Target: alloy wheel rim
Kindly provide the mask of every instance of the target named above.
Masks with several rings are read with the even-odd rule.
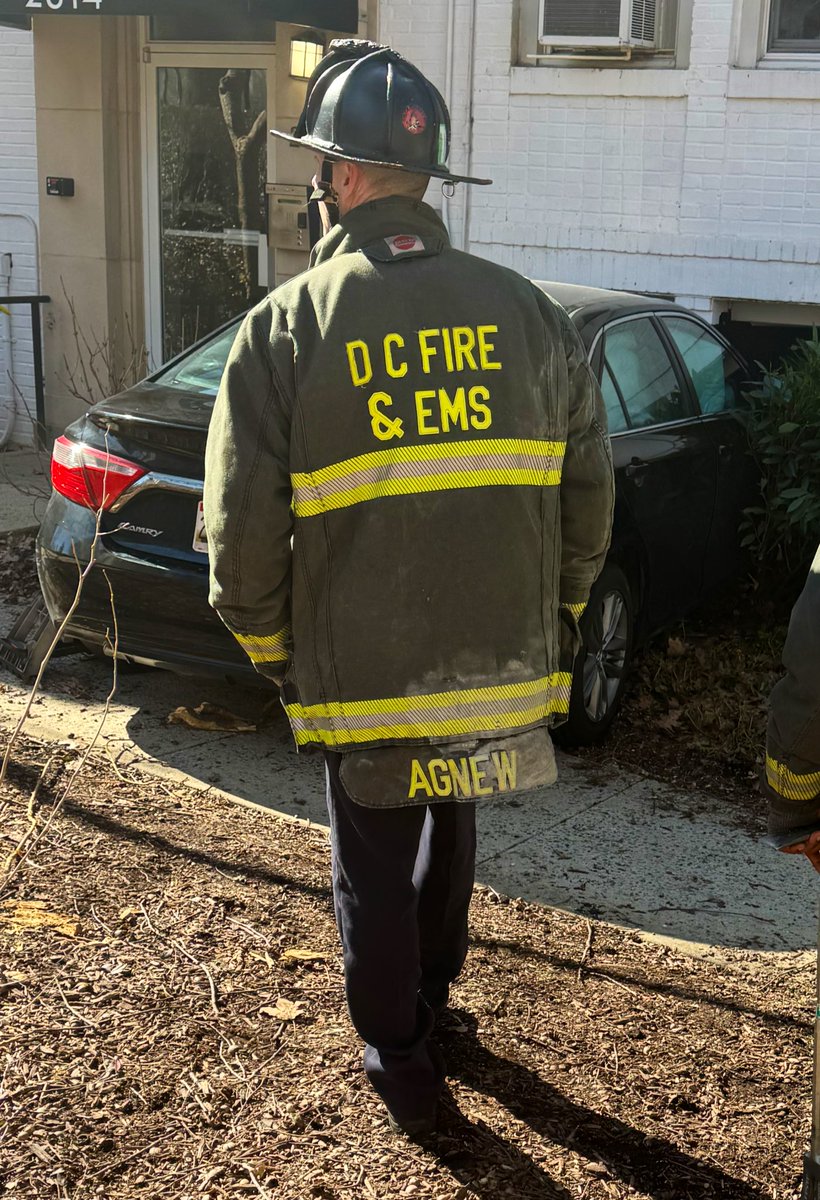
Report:
[[[589,719],[595,723],[603,721],[610,711],[621,686],[626,661],[628,638],[628,611],[624,597],[620,592],[612,591],[605,594],[591,623],[583,669],[583,694],[585,710]]]

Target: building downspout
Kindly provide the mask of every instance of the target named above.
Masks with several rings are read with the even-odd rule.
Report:
[[[455,16],[456,0],[447,0],[446,58],[445,63],[444,97],[448,112],[452,115],[455,38]],[[447,190],[447,185],[443,185],[441,193],[442,197],[442,221],[450,234],[450,196]]]
[[[464,174],[472,175],[473,147],[474,98],[475,61],[476,53],[476,10],[477,0],[470,0],[469,9],[469,25],[467,41],[467,50],[468,56],[466,77],[467,81],[467,158]],[[470,228],[472,185],[463,185],[462,204],[462,250],[470,252]]]
[[[15,427],[17,412],[14,377],[12,325],[12,310],[3,306],[2,300],[11,294],[11,281],[13,261],[11,253],[1,253],[0,258],[0,336],[2,375],[0,382],[0,449],[4,449],[11,439]]]

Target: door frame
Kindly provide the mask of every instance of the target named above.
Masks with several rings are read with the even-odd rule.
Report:
[[[159,181],[159,136],[157,91],[158,69],[166,67],[240,68],[265,70],[267,79],[267,119],[268,131],[275,126],[276,75],[276,42],[256,45],[224,43],[145,43],[141,76],[142,98],[141,106],[143,157],[143,244],[146,348],[149,372],[158,369],[163,363],[164,333],[162,315],[161,222]],[[275,142],[269,131],[266,136],[266,181],[275,181]]]

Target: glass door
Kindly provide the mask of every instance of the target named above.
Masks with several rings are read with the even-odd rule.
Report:
[[[268,130],[274,123],[269,100],[274,94],[273,47],[266,57],[230,54],[155,54],[147,71],[147,202],[148,324],[152,362],[157,366],[257,302],[267,293],[267,242],[265,234],[265,192],[268,179]]]

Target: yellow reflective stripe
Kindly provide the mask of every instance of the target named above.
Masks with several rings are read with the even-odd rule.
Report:
[[[469,442],[432,443],[419,446],[396,446],[339,462],[311,473],[295,473],[291,476],[295,515],[302,518],[384,497],[476,487],[507,486],[555,487],[560,483],[565,443],[522,439],[481,439]]]
[[[507,731],[531,725],[551,714],[568,712],[571,677],[570,673],[557,673],[543,679],[499,687],[387,699],[378,701],[340,702],[305,707],[295,704],[286,706],[297,745],[316,742],[328,745],[359,744],[372,741],[433,739],[482,732]],[[502,703],[531,695],[537,702],[528,707],[504,711]],[[355,722],[363,716],[373,716],[373,724]],[[456,710],[453,714],[443,715],[442,709]],[[413,713],[413,718],[407,720],[406,713]],[[493,710],[494,703],[502,706]]]
[[[252,662],[261,662],[284,661],[288,659],[291,636],[291,625],[287,625],[276,634],[269,636],[244,635],[234,632],[234,636]]]
[[[436,722],[422,726],[397,728],[389,725],[374,726],[366,729],[338,730],[294,730],[294,739],[299,746],[311,743],[319,743],[330,746],[401,739],[416,741],[420,739],[433,739],[457,735],[499,731],[507,732],[522,728],[554,713],[567,714],[569,702],[557,700],[538,709],[530,721],[522,720],[521,714],[514,714],[503,724],[503,717],[499,718],[499,724],[495,725],[487,720],[470,719]]]
[[[766,771],[768,784],[780,795],[787,799],[794,800],[803,800],[812,799],[820,793],[820,771],[801,773],[795,773],[789,768],[772,757],[767,755],[766,762]]]
[[[497,486],[556,486],[560,484],[561,472],[556,470],[547,472],[534,470],[484,471],[467,472],[439,473],[433,476],[391,480],[361,486],[321,499],[305,500],[295,499],[294,508],[297,517],[303,518],[318,515],[324,512],[351,506],[363,502],[388,496],[409,495],[455,489]]]
[[[293,473],[292,483],[298,487],[325,483],[337,480],[355,472],[400,463],[435,461],[464,455],[475,456],[510,453],[527,454],[537,457],[563,457],[567,443],[532,439],[478,439],[474,440],[424,444],[415,446],[396,446],[389,449],[372,452],[336,463],[309,473]]]
[[[579,619],[587,606],[586,603],[562,603],[561,606],[571,612],[576,619]]]
[[[308,706],[290,705],[287,711],[304,719],[316,717],[378,716],[382,714],[395,714],[422,709],[435,709],[456,705],[461,706],[536,696],[550,689],[564,685],[571,686],[571,674],[561,672],[542,678],[493,687],[459,690],[446,692],[405,696],[373,700],[333,702]]]

